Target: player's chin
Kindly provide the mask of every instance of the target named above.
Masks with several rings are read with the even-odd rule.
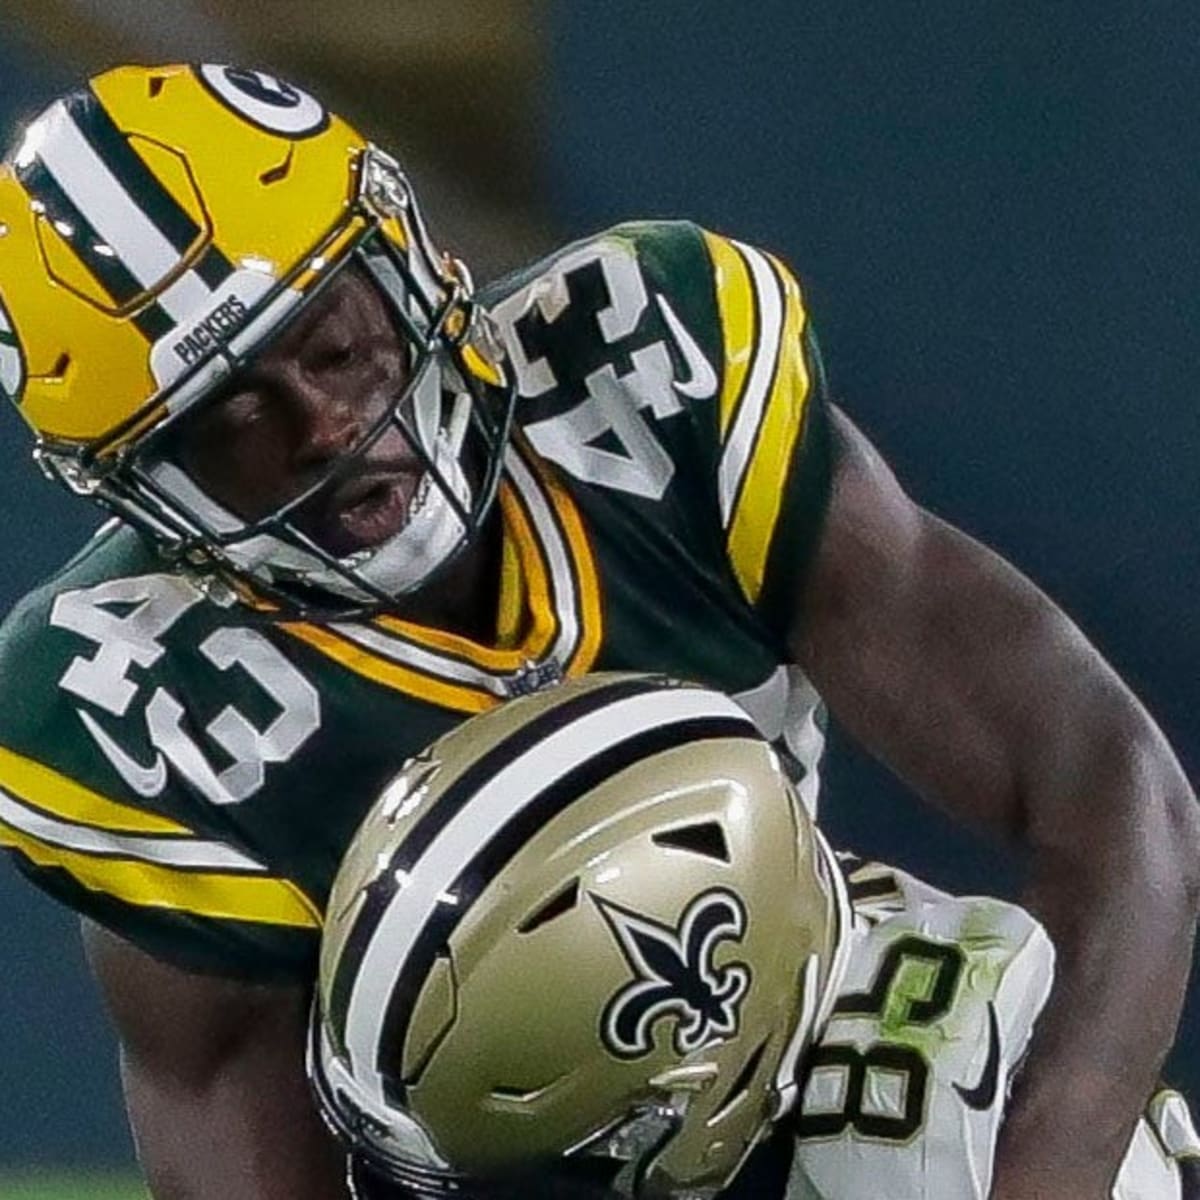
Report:
[[[310,512],[299,514],[296,523],[301,530],[328,553],[340,558],[378,547],[401,531],[408,522],[416,483],[411,477],[393,476],[376,480],[345,501],[330,500]]]

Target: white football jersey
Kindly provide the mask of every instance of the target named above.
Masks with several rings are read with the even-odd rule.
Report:
[[[818,1047],[795,1115],[797,1141],[786,1200],[985,1200],[990,1190],[994,1150],[1011,1079],[1022,1058],[1054,977],[1054,948],[1040,924],[1019,906],[986,897],[953,897],[881,863],[847,864],[848,884],[856,916],[849,966],[832,1018]],[[1115,1200],[1183,1200],[1177,1160],[1200,1152],[1186,1105],[1176,1093],[1161,1092],[1154,1098],[1137,1130],[1113,1193]]]

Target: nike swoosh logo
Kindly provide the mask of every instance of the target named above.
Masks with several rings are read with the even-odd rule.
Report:
[[[988,1002],[988,1033],[989,1041],[987,1057],[978,1083],[969,1090],[956,1082],[953,1086],[966,1106],[979,1111],[988,1111],[995,1102],[998,1090],[1001,1049],[1000,1036],[994,1003]]]
[[[161,752],[157,752],[154,763],[148,767],[138,762],[126,753],[110,736],[97,721],[84,711],[76,709],[78,715],[100,750],[125,782],[139,795],[146,797],[157,797],[165,788],[167,781],[167,767]]]
[[[681,394],[694,399],[706,399],[715,394],[717,387],[717,376],[712,366],[664,296],[656,292],[655,298],[661,313],[684,360],[688,375],[686,379],[675,379],[674,386]]]

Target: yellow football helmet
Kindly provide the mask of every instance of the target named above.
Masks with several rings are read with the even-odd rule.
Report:
[[[310,1049],[309,1070],[324,1113],[351,1150],[351,1177],[360,1196],[382,1196],[395,1184],[421,1196],[583,1194],[596,1187],[627,1197],[709,1197],[728,1183],[759,1139],[796,1099],[798,1063],[829,1015],[845,965],[849,909],[836,864],[768,744],[733,700],[706,689],[647,676],[595,675],[517,700],[462,724],[408,764],[375,804],[347,852],[329,899]]]
[[[475,311],[466,269],[432,247],[408,182],[397,165],[309,94],[265,72],[210,65],[114,69],[56,102],[28,126],[0,172],[0,387],[37,434],[36,456],[47,473],[138,526],[172,559],[204,576],[225,576],[293,615],[330,606],[339,616],[383,606],[425,581],[477,529],[495,494],[513,402],[496,355]],[[409,355],[405,384],[383,417],[301,495],[252,523],[238,518],[190,479],[162,448],[183,418],[222,391],[270,339],[350,263],[358,264],[380,290]],[[380,546],[341,559],[321,548],[289,519],[301,505],[345,475],[349,463],[395,426],[401,429],[431,481],[421,514]],[[481,466],[469,480],[460,462],[468,430],[482,441]]]

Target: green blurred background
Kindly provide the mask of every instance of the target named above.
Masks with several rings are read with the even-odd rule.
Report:
[[[148,1194],[133,1171],[115,1172],[100,1170],[60,1173],[51,1168],[40,1168],[35,1170],[6,1172],[0,1176],[0,1195],[7,1200],[146,1200]]]

